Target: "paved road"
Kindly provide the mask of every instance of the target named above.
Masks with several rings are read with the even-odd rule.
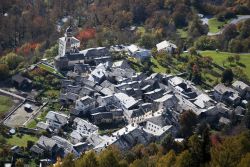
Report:
[[[238,16],[238,18],[236,18],[232,20],[231,20],[229,24],[237,24],[242,21],[248,19],[250,19],[250,15],[240,15],[242,16]],[[223,28],[219,31],[220,32],[214,33],[209,32],[208,35],[208,36],[212,36],[222,34],[223,30],[224,32],[225,27]]]
[[[0,89],[0,92],[4,94],[6,94],[19,99],[24,100],[25,100],[25,98],[15,94],[8,91],[6,91],[2,89]]]

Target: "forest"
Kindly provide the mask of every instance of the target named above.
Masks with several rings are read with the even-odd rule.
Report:
[[[246,132],[235,136],[221,138],[215,134],[210,136],[205,128],[201,134],[196,134],[192,136],[187,140],[182,143],[175,142],[170,136],[166,136],[159,144],[152,143],[147,146],[139,145],[135,146],[131,151],[125,152],[121,152],[115,148],[108,148],[104,151],[98,154],[91,151],[86,153],[80,158],[74,161],[74,157],[71,153],[62,160],[59,157],[55,166],[70,167],[79,167],[77,166],[86,167],[111,167],[109,166],[118,167],[209,167],[207,166],[216,167],[248,167],[250,162],[250,143],[249,141],[250,133]]]
[[[4,55],[10,51],[18,51],[21,46],[32,44],[39,44],[40,52],[48,48],[54,44],[57,38],[63,34],[63,31],[58,31],[57,26],[60,25],[62,19],[67,16],[69,18],[62,28],[63,29],[71,24],[75,29],[75,33],[77,34],[86,29],[94,29],[96,33],[92,40],[82,37],[85,47],[89,45],[108,45],[126,43],[130,43],[140,41],[149,40],[153,43],[164,39],[173,40],[180,46],[191,46],[194,41],[202,35],[206,35],[208,30],[206,26],[202,25],[197,15],[199,13],[207,15],[215,16],[220,20],[232,18],[238,15],[245,15],[250,13],[250,2],[246,0],[230,1],[232,0],[180,0],[178,1],[172,0],[83,0],[24,0],[9,0],[0,2],[0,24],[2,25],[0,29],[0,55]],[[228,43],[229,39],[235,39],[230,43],[240,45],[240,40],[244,39],[245,43],[249,42],[249,34],[245,31],[248,27],[242,25],[238,27],[231,27],[227,30],[231,32],[223,34],[222,42],[222,46],[215,46],[228,51]],[[188,35],[188,39],[183,39],[177,34],[177,29],[187,28]],[[143,27],[145,33],[139,34],[129,30],[131,26]],[[151,47],[149,43],[146,47]],[[248,47],[244,50],[250,49]]]

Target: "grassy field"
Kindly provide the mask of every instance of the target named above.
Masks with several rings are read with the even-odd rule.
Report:
[[[151,61],[154,65],[153,70],[155,73],[166,73],[166,68],[162,67],[157,60],[153,57],[152,56]]]
[[[26,126],[28,128],[36,128],[37,121],[35,120],[33,120],[29,122]]]
[[[216,33],[220,31],[220,27],[221,28],[227,24],[227,21],[223,22],[218,21],[217,18],[211,18],[211,20],[210,18],[208,22],[209,26],[208,24],[209,28],[209,32],[214,33]]]
[[[34,136],[28,135],[24,134],[26,135],[21,136],[23,137],[19,137],[16,135],[12,136],[12,138],[9,138],[7,141],[8,144],[13,146],[16,145],[22,147],[27,147],[27,141],[31,141],[35,142],[39,139],[38,138]]]
[[[237,66],[241,67],[248,77],[249,79],[250,77],[250,54],[240,54],[240,59],[239,64],[241,64],[241,66],[236,63],[234,63],[230,64],[227,60],[227,59],[229,56],[233,56],[235,55],[234,53],[222,52],[210,51],[203,51],[201,52],[200,52],[202,56],[208,56],[212,57],[214,62],[219,65],[222,66],[223,66],[223,62],[225,68],[228,67],[233,67]]]
[[[9,97],[0,95],[0,113],[4,113],[3,114],[9,111],[13,104],[13,102],[11,98]]]
[[[43,64],[39,64],[38,67],[49,72],[53,74],[55,74],[61,77],[62,77],[64,76],[55,69],[47,65]]]

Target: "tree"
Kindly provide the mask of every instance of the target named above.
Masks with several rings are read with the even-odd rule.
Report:
[[[233,62],[235,61],[233,60],[235,60],[233,56],[228,56],[228,58],[227,59],[230,64]]]
[[[246,128],[250,129],[250,111],[248,110],[245,115],[244,118],[244,123],[246,127]]]
[[[96,154],[92,151],[87,153],[83,156],[83,157],[79,159],[75,162],[75,166],[88,167],[98,167],[99,165],[98,161],[97,160]]]
[[[197,118],[196,114],[192,111],[190,110],[186,110],[188,111],[185,111],[181,114],[179,122],[180,122],[181,130],[181,134],[182,132],[183,137],[191,136],[195,127],[197,123]]]
[[[28,140],[27,143],[27,149],[29,150],[34,144],[34,142],[30,140]]]
[[[16,164],[15,162],[15,167],[24,167],[24,163],[22,159],[17,159]]]
[[[12,52],[8,54],[2,58],[2,61],[9,66],[10,69],[13,70],[17,68],[19,64],[23,61],[23,57],[19,56]]]
[[[248,132],[246,132],[239,135],[231,137],[227,137],[223,142],[223,143],[212,147],[211,152],[211,166],[229,167],[233,167],[237,166],[240,162],[241,158],[248,153],[249,153],[250,149],[250,140],[249,142],[250,133]]]
[[[139,41],[141,47],[142,46],[148,49],[149,49],[153,47],[155,43],[155,37],[153,35],[149,34],[144,34]]]
[[[190,38],[194,39],[202,35],[207,35],[208,31],[208,27],[207,25],[203,25],[199,17],[197,16],[195,17],[194,17],[192,21],[189,21],[188,32]]]
[[[249,153],[245,155],[241,160],[237,167],[249,167],[250,161],[250,153]]]
[[[241,55],[238,54],[234,55],[234,58],[237,63],[239,63],[240,59],[240,56]]]
[[[231,39],[233,40],[230,40],[228,47],[228,49],[230,52],[237,53],[243,52],[243,45],[241,40],[235,39]]]
[[[191,153],[187,150],[183,151],[179,156],[177,156],[176,160],[175,167],[193,167],[194,165],[194,164]]]
[[[62,162],[62,166],[60,167],[75,167],[74,160],[74,154],[71,153],[69,154],[64,158]]]
[[[168,67],[168,66],[172,61],[172,56],[171,56],[165,51],[162,51],[158,52],[158,53],[155,57],[156,59],[159,63],[161,65],[164,67]]]
[[[225,28],[222,34],[222,37],[224,41],[229,41],[237,36],[238,32],[237,34],[237,30],[236,25],[232,24],[231,24],[226,27]]]
[[[174,139],[171,134],[167,134],[166,137],[165,135],[161,142],[162,147],[164,148],[167,153],[169,150],[173,149],[173,147]]]
[[[148,163],[146,159],[144,158],[143,159],[139,159],[135,160],[132,164],[131,163],[129,167],[148,167]]]
[[[174,151],[172,150],[170,150],[167,154],[161,157],[158,161],[156,165],[156,167],[174,167],[174,165],[176,161],[176,155]]]
[[[213,50],[217,48],[218,46],[216,39],[212,38],[208,36],[202,36],[198,38],[195,42],[195,47],[200,50]]]
[[[210,136],[210,129],[208,125],[209,124],[205,124],[205,125],[202,129],[201,135],[202,139],[202,158],[203,156],[202,162],[205,163],[210,161],[211,160],[210,149],[211,145]]]
[[[233,69],[227,69],[223,71],[221,82],[225,84],[226,84],[230,85],[232,82],[234,78],[234,74],[232,70]]]
[[[101,153],[99,156],[99,165],[100,163],[102,167],[119,167],[119,163],[118,160],[117,155],[115,155],[112,149],[107,149],[102,152]]]
[[[6,79],[9,75],[9,69],[8,65],[4,64],[0,64],[0,79],[2,80]]]
[[[190,49],[188,50],[191,55],[197,55],[197,52],[195,47],[190,47],[192,48],[188,48]]]

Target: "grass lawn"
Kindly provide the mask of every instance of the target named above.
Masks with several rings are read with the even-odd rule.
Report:
[[[155,73],[166,73],[166,68],[162,67],[157,60],[153,57],[152,56],[151,61],[154,65],[153,70]]]
[[[45,70],[53,74],[55,74],[61,77],[62,77],[64,76],[55,69],[47,65],[43,64],[39,64],[38,67],[43,69],[44,70]]]
[[[13,146],[16,145],[22,147],[27,147],[27,141],[31,141],[35,142],[39,139],[38,138],[34,136],[28,135],[26,135],[26,134],[21,137],[21,138],[16,135],[12,136],[12,138],[9,138],[7,141],[8,144]]]
[[[211,20],[210,18],[208,22],[209,26],[208,24],[209,28],[209,32],[214,33],[216,33],[220,31],[220,27],[221,28],[228,23],[226,22],[228,21],[222,22],[218,21],[217,18],[211,18]]]
[[[9,97],[0,95],[0,113],[3,114],[9,111],[13,104],[13,102],[11,98]]]
[[[36,120],[32,120],[25,126],[28,128],[36,128],[37,121]]]
[[[223,62],[226,62],[224,63],[225,67],[230,67],[230,65],[227,60],[228,56],[232,56],[236,55],[234,53],[222,52],[218,52],[218,53],[215,51],[202,51],[200,52],[202,56],[208,56],[212,57],[214,62],[219,65],[223,66]],[[243,67],[236,64],[237,63],[232,63],[232,65],[238,66],[243,68],[243,70],[248,77],[249,79],[250,77],[250,54],[240,54],[240,62],[243,66]]]

